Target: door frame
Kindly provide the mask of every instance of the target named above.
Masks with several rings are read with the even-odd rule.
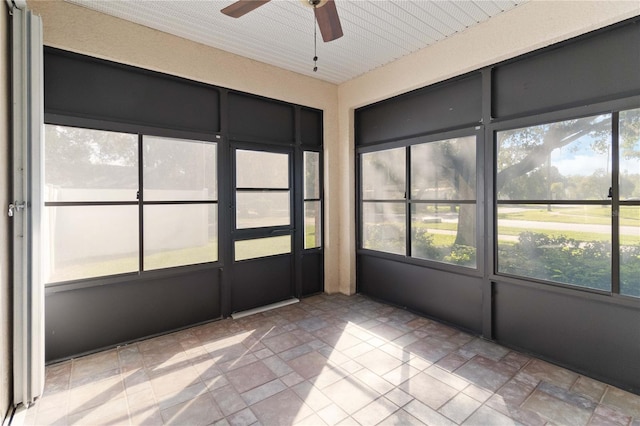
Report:
[[[289,299],[295,298],[298,294],[298,283],[296,271],[297,257],[297,216],[296,191],[295,166],[296,152],[294,147],[278,144],[260,144],[230,140],[229,145],[230,166],[229,175],[229,228],[229,265],[231,273],[228,282],[230,287],[230,313],[251,309]],[[236,153],[239,150],[255,151],[288,155],[288,162],[289,220],[289,225],[281,225],[242,229],[238,229],[236,212],[237,204],[237,168]],[[240,279],[243,274],[240,268],[249,267],[249,263],[254,262],[254,268],[276,280],[286,278],[281,274],[279,279],[277,273],[265,265],[272,258],[274,267],[279,261],[282,268],[282,260],[284,256],[289,257],[289,265],[287,275],[289,282],[288,296],[284,296],[284,287],[280,289],[280,296],[272,300],[264,296],[265,303],[256,307],[254,302],[247,305],[239,302],[234,296],[234,286],[241,286]],[[239,241],[271,237],[289,235],[291,239],[291,249],[289,253],[235,261],[235,243]]]

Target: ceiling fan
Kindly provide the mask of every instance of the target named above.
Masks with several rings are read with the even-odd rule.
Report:
[[[324,42],[329,42],[344,36],[335,4],[333,0],[299,0],[307,6],[313,7],[316,19]],[[234,18],[238,18],[269,2],[271,0],[240,0],[222,9],[221,12],[226,15]]]

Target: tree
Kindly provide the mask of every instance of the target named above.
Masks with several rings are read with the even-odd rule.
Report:
[[[45,169],[46,201],[52,201],[63,199],[68,200],[61,190],[68,189],[87,190],[83,192],[76,192],[70,196],[84,200],[100,200],[100,195],[94,190],[107,189],[129,189],[129,199],[134,200],[138,184],[137,159],[137,135],[118,133],[51,125],[46,125],[45,130],[44,159]]]
[[[637,109],[620,112],[620,132],[621,140],[620,149],[622,158],[627,159],[640,159],[640,109]]]
[[[611,153],[611,120],[609,115],[598,116],[564,121],[508,131],[499,132],[497,136],[497,149],[495,191],[497,196],[502,199],[526,199],[549,200],[555,199],[554,195],[559,198],[563,195],[572,196],[576,199],[591,199],[596,194],[601,199],[607,196],[611,181],[610,171],[596,170],[589,181],[590,189],[587,193],[580,185],[571,185],[569,176],[563,175],[561,170],[549,163],[553,150],[566,149],[578,152],[587,148],[599,154]],[[442,148],[438,160],[443,168],[454,170],[453,174],[442,174],[453,184],[460,199],[471,198],[475,187],[475,162],[471,162],[457,150],[449,148],[454,142]],[[640,159],[640,109],[620,113],[620,153],[623,158],[632,159]],[[462,204],[460,208],[456,244],[472,245],[475,235],[475,215],[474,206]],[[621,184],[627,181],[622,179]],[[579,187],[581,192],[577,193]]]
[[[216,197],[217,192],[216,183],[216,150],[215,145],[198,141],[189,141],[149,137],[145,137],[143,145],[144,179],[144,188],[148,190],[191,191],[200,191],[207,190],[207,197]],[[195,195],[184,194],[188,197],[194,197]]]
[[[45,129],[45,183],[52,187],[80,189],[138,189],[138,135],[61,126],[47,125]],[[145,188],[183,190],[208,188],[210,196],[216,193],[215,185],[216,155],[213,145],[200,142],[188,142],[149,137],[145,137],[143,147]]]
[[[607,169],[597,173],[601,179],[609,176],[604,193],[605,198],[611,180],[609,174],[611,157],[611,119],[609,115],[599,116],[570,120],[508,131],[498,132],[497,143],[498,150],[497,159],[496,192],[514,199],[526,199],[530,197],[514,196],[512,187],[519,185],[527,186],[525,181],[536,173],[540,173],[543,166],[547,164],[552,151],[566,147],[575,152],[588,148],[594,152],[607,155]],[[640,159],[640,110],[620,112],[620,154],[623,159]],[[558,170],[551,166],[552,174],[544,183],[548,186],[567,177],[558,174]],[[528,194],[535,193],[535,189],[530,188],[519,193]],[[602,193],[602,188],[598,188],[598,193]],[[540,182],[533,182],[537,187]]]
[[[430,164],[436,171],[436,177],[439,182],[435,182],[436,186],[454,188],[449,198],[465,201],[474,201],[476,197],[476,171],[475,138],[466,137],[434,142]],[[461,245],[475,247],[475,204],[460,203],[458,207],[458,223],[456,237],[453,245]]]
[[[550,159],[553,151],[567,147],[574,152],[584,148],[587,143],[593,151],[600,153],[607,152],[610,148],[610,143],[611,122],[602,116],[578,119],[500,132],[497,136],[497,158],[496,191],[498,198],[507,197],[511,199],[549,199],[548,194],[552,183],[561,181],[564,177],[558,170],[550,164]],[[521,191],[513,191],[516,186],[521,186]],[[537,179],[528,181],[534,175]],[[546,164],[548,170],[542,170]]]
[[[566,147],[575,150],[583,148],[574,143],[589,143],[595,152],[602,152],[610,147],[610,121],[601,115],[594,118],[578,119],[497,133],[497,154],[496,194],[503,199],[554,199],[552,194],[554,187],[559,197],[567,180],[556,167],[550,163],[551,154],[554,150]],[[435,142],[430,164],[436,164],[436,170],[443,170],[439,175],[440,180],[446,181],[454,188],[455,198],[462,200],[475,200],[475,180],[476,166],[474,148],[460,143],[461,139],[454,139],[449,141]],[[475,204],[460,204],[455,245],[475,246]]]

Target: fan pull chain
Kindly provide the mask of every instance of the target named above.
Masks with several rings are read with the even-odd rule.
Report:
[[[317,72],[318,67],[317,66],[317,59],[318,61],[317,52],[317,27],[315,19],[316,5],[316,4],[313,5],[314,11],[313,17],[314,33],[314,58],[313,56],[314,65],[313,72]]]

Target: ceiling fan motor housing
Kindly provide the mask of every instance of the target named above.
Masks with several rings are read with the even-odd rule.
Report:
[[[323,6],[327,3],[328,0],[300,0],[305,6],[319,8]]]
[[[324,42],[330,42],[343,36],[343,32],[334,0],[300,0],[303,5],[313,9],[316,20]],[[271,0],[239,0],[220,10],[222,13],[233,18],[238,18],[248,13],[269,2]]]

